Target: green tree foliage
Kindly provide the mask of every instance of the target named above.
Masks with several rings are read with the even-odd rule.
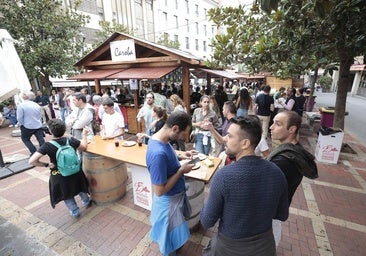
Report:
[[[250,11],[245,11],[243,7],[233,8],[221,8],[209,10],[209,15],[212,21],[225,32],[216,36],[212,44],[215,50],[212,65],[227,65],[243,63],[253,72],[261,70],[271,71],[281,77],[301,74],[305,71],[312,70],[316,71],[320,67],[334,66],[334,61],[339,64],[340,79],[338,83],[334,127],[344,128],[344,118],[347,90],[350,85],[348,77],[350,66],[353,62],[353,57],[365,54],[366,44],[366,27],[362,24],[366,17],[366,6],[362,0],[279,0],[257,0]],[[267,15],[260,10],[260,5]]]
[[[0,23],[12,36],[16,41],[15,45],[23,64],[29,79],[40,78],[46,88],[50,87],[49,77],[59,77],[70,74],[74,72],[73,64],[81,57],[84,42],[79,36],[82,26],[83,28],[88,20],[87,16],[77,13],[76,10],[79,1],[74,1],[75,4],[74,9],[63,9],[59,1],[51,0],[0,0],[0,7],[1,12],[0,19]]]
[[[164,34],[160,36],[158,42],[157,40],[157,44],[163,45],[171,48],[178,49],[179,49],[180,45],[179,41],[174,40],[170,40],[168,34]]]
[[[130,29],[122,24],[119,24],[116,19],[113,19],[112,22],[101,20],[99,22],[101,29],[96,32],[96,40],[94,44],[93,42],[93,47],[97,47],[98,46],[111,36],[113,33],[118,32],[127,34],[134,35],[134,30]]]

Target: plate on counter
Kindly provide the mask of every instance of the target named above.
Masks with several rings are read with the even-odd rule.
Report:
[[[135,141],[124,141],[124,143],[123,141],[121,145],[125,147],[129,147],[133,146],[137,144]]]
[[[192,168],[192,170],[195,170],[200,168],[201,167],[201,163],[199,162],[195,163],[195,164]]]
[[[207,158],[207,155],[203,154],[204,153],[200,153],[196,156],[199,157],[200,161],[201,161]]]

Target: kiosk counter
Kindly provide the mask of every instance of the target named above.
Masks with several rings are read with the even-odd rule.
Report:
[[[104,140],[99,136],[95,136],[92,142],[88,144],[86,152],[83,152],[83,169],[88,179],[92,198],[98,204],[103,204],[117,201],[125,195],[127,182],[127,170],[130,171],[132,178],[132,185],[134,200],[135,204],[148,210],[151,210],[152,200],[152,187],[149,174],[146,165],[146,155],[147,145],[138,146],[135,141],[123,140],[119,140],[119,146],[116,146],[114,140]],[[196,169],[185,175],[188,186],[187,195],[192,207],[192,213],[191,220],[187,221],[191,229],[198,224],[200,208],[201,210],[204,200],[204,184],[208,183],[219,166],[221,162],[221,158],[211,158],[213,166],[209,167],[203,163],[205,161],[200,161]],[[178,156],[182,152],[177,152]]]

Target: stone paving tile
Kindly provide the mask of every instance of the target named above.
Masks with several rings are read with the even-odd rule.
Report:
[[[349,167],[340,164],[336,165],[332,165],[320,163],[317,163],[318,167],[318,170],[322,170],[319,173],[319,177],[316,181],[323,181],[335,184],[353,187],[356,187],[361,188],[360,184],[350,172],[348,171]]]
[[[365,194],[350,191],[342,190],[335,188],[320,186],[313,183],[312,187],[319,209],[322,214],[352,222],[357,223],[362,225],[366,225],[366,213]]]
[[[8,199],[17,204],[21,207],[24,207],[29,204],[33,201],[48,195],[49,194],[48,189],[48,184],[42,181],[42,180],[32,178],[30,179],[25,181],[15,186],[4,191],[0,192],[0,196],[1,196]],[[31,200],[30,196],[31,194],[32,198]],[[14,175],[14,177],[16,176],[18,175]]]
[[[290,214],[289,218],[286,222],[282,223],[282,238],[277,251],[277,256],[292,255],[319,255],[316,241],[312,225],[311,219],[304,217]]]
[[[294,195],[292,201],[291,206],[298,209],[304,210],[308,210],[308,207],[306,203],[306,199],[305,198],[303,189],[299,186]]]
[[[328,235],[334,255],[347,255],[358,256],[365,255],[366,249],[366,232],[359,232],[335,225],[329,224],[325,224],[327,230]]]

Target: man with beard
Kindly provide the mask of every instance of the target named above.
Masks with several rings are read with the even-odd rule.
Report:
[[[229,155],[235,155],[237,161],[220,169],[216,172],[210,185],[209,196],[201,211],[200,219],[203,227],[207,229],[215,225],[219,220],[218,233],[203,250],[203,255],[229,255],[233,256],[246,255],[276,255],[275,243],[272,230],[272,219],[287,220],[289,213],[286,179],[280,169],[274,164],[255,155],[254,151],[261,138],[262,131],[259,119],[252,116],[233,118],[225,139],[225,152]]]
[[[175,255],[176,250],[183,246],[188,241],[190,234],[189,229],[185,218],[189,218],[190,212],[189,203],[185,191],[185,181],[184,174],[190,172],[194,165],[187,162],[181,165],[175,151],[168,141],[182,139],[189,133],[191,126],[191,120],[189,115],[182,111],[178,111],[171,114],[162,128],[149,139],[146,157],[147,167],[149,171],[153,190],[153,199],[150,219],[152,226],[150,234],[150,238],[159,244],[160,252],[164,255]],[[192,156],[192,152],[186,152],[185,157],[188,158]]]
[[[139,122],[143,121],[145,126],[145,134],[150,135],[151,135],[150,132],[149,133],[151,123],[154,121],[152,115],[155,101],[154,94],[150,92],[146,96],[145,104],[143,106],[139,111],[136,118],[137,118],[138,123]],[[147,144],[148,139],[145,136],[145,143]]]

